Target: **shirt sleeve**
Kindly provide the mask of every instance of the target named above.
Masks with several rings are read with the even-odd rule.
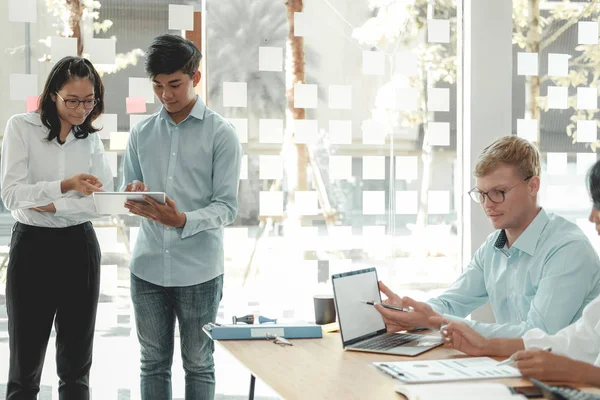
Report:
[[[7,123],[2,144],[1,159],[1,198],[6,208],[12,210],[27,209],[40,206],[45,206],[62,197],[60,180],[49,182],[42,181],[31,185],[28,181],[28,164],[29,150],[26,141],[26,123],[14,115]]]
[[[56,215],[72,219],[74,218],[78,220],[104,217],[104,215],[97,214],[95,204],[93,199],[93,195],[85,196],[78,194],[78,198],[68,197],[64,197],[55,201]],[[114,187],[112,171],[104,152],[104,146],[98,134],[94,133],[87,139],[93,141],[91,158],[92,162],[89,173],[98,178],[103,185],[102,188],[105,191],[113,191]]]
[[[206,207],[185,213],[187,220],[181,234],[182,239],[189,237],[206,230],[220,228],[233,222],[237,215],[238,206],[237,197],[242,153],[241,146],[233,126],[225,122],[216,133],[213,151],[212,180],[213,192],[210,204]]]
[[[123,161],[123,180],[120,191],[125,191],[127,185],[135,180],[144,182],[143,176],[139,160],[137,141],[137,131],[132,128],[128,141]]]
[[[574,321],[585,300],[593,290],[598,281],[599,265],[598,256],[587,240],[573,240],[560,246],[548,258],[543,267],[543,274],[539,282],[535,295],[532,299],[529,311],[522,322],[517,324],[498,324],[473,321],[464,321],[481,334],[488,337],[497,337],[514,338],[523,336],[527,331],[536,328],[544,332],[552,334],[569,325]]]
[[[488,295],[485,283],[484,270],[484,255],[488,241],[476,251],[472,259],[464,273],[453,284],[446,292],[436,298],[426,301],[434,310],[450,318],[457,317],[466,317],[473,311],[488,301]]]
[[[582,317],[574,323],[562,329],[553,335],[549,334],[538,328],[528,331],[523,337],[524,344],[526,349],[551,347],[553,353],[570,357],[571,358],[593,364],[596,360],[600,351],[600,297],[593,300],[583,311]]]

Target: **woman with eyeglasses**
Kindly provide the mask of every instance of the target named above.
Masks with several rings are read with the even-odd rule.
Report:
[[[482,336],[465,323],[438,317],[430,318],[431,324],[444,324],[441,329],[446,347],[458,350],[470,355],[483,356],[511,357],[508,363],[518,368],[524,376],[544,380],[582,383],[600,386],[600,297],[597,297],[584,308],[580,319],[554,334],[549,334],[537,328],[528,331],[520,338],[487,338]],[[588,172],[588,187],[593,205],[588,220],[595,225],[596,231],[600,236],[600,160]]]
[[[56,358],[60,399],[89,399],[89,373],[92,361],[92,347],[99,292],[101,250],[90,219],[98,217],[91,193],[114,188],[112,174],[105,157],[103,144],[93,123],[104,110],[104,89],[99,74],[88,60],[77,57],[66,57],[57,62],[49,74],[36,112],[14,115],[7,123],[2,145],[1,162],[1,198],[16,220],[12,234],[7,272],[6,291],[10,357],[6,399],[37,399],[44,359],[53,322],[56,330]]]

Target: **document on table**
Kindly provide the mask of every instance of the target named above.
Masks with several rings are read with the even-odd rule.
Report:
[[[401,381],[409,383],[444,382],[466,380],[495,379],[521,377],[520,372],[516,369],[507,365],[498,366],[498,361],[487,357],[476,357],[472,358],[461,358],[437,360],[404,361],[392,362],[374,362],[373,365],[383,372]]]

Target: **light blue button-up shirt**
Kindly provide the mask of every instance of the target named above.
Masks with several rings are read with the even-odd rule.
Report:
[[[187,221],[183,228],[170,228],[143,217],[130,264],[131,272],[138,277],[154,284],[167,287],[196,285],[210,280],[224,273],[224,257],[223,240],[224,226],[233,222],[237,214],[237,194],[242,153],[240,144],[233,125],[207,107],[197,95],[195,104],[187,118],[176,125],[164,107],[159,112],[140,122],[131,131],[124,161],[124,186],[134,180],[142,181],[153,191],[164,191],[176,204],[179,211],[185,213]]]
[[[584,307],[600,294],[600,259],[591,244],[579,227],[559,216],[545,212],[543,208],[510,248],[506,247],[506,235],[503,230],[492,233],[477,251],[464,273],[444,294],[427,302],[437,311],[454,320],[465,317],[489,300],[497,323],[488,323],[464,320],[481,334],[488,337],[520,337],[530,329],[537,328],[552,334],[580,319]]]

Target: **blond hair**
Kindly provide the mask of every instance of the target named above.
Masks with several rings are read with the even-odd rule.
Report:
[[[475,177],[482,177],[486,175],[496,168],[502,165],[510,165],[515,167],[521,178],[526,179],[532,176],[540,176],[541,170],[540,154],[536,146],[524,139],[513,135],[501,137],[483,150],[478,159],[474,173]]]

